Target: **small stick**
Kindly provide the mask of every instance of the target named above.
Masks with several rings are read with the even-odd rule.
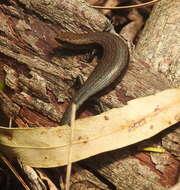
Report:
[[[2,153],[0,153],[0,157],[5,164],[6,164],[16,177],[22,185],[26,190],[30,190],[30,189],[25,182],[21,177],[16,170],[12,165],[6,158]]]
[[[9,128],[12,128],[12,117],[10,117],[9,122]]]
[[[71,169],[72,167],[71,156],[72,158],[72,147],[74,135],[75,122],[76,108],[76,104],[73,103],[72,106],[71,122],[70,123],[71,129],[71,133],[69,145],[68,161],[67,167],[66,178],[66,182],[65,189],[68,190],[69,190],[70,186]]]
[[[93,8],[102,9],[123,9],[134,8],[138,8],[142,7],[149,6],[161,0],[152,0],[152,1],[144,3],[134,5],[126,6],[112,7],[105,7],[99,6],[87,5]]]

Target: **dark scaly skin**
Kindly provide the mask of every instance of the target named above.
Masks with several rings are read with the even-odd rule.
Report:
[[[56,37],[56,40],[62,42],[67,42],[66,47],[72,48],[70,47],[73,45],[73,50],[77,45],[77,48],[86,48],[82,45],[95,44],[99,44],[103,49],[103,53],[102,58],[98,60],[98,64],[83,85],[77,92],[72,100],[71,104],[69,106],[66,110],[60,123],[62,125],[70,123],[71,111],[72,107],[72,103],[76,104],[76,110],[90,97],[111,84],[121,73],[127,64],[129,60],[129,53],[128,48],[125,42],[117,35],[105,32],[93,32],[91,33],[84,34],[66,33],[62,33]]]

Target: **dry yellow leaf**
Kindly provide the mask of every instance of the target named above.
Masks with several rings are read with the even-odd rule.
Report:
[[[124,147],[138,142],[151,137],[170,126],[180,121],[180,88],[176,89],[169,89],[154,95],[136,99],[128,102],[128,105],[121,108],[116,108],[98,115],[75,121],[74,138],[72,144],[72,163],[100,153]],[[8,157],[19,159],[24,164],[34,167],[44,167],[46,168],[66,165],[68,158],[68,146],[70,135],[70,128],[66,126],[61,126],[53,128],[32,128],[26,129],[8,128],[0,127],[0,151]]]

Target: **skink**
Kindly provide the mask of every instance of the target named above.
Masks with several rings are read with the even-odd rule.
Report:
[[[71,46],[77,46],[77,48],[86,48],[82,45],[97,44],[103,47],[103,54],[101,58],[102,59],[98,59],[98,63],[94,70],[89,77],[82,86],[77,92],[72,100],[72,102],[66,110],[60,123],[62,125],[70,123],[71,111],[72,107],[72,103],[76,103],[76,110],[90,97],[111,84],[121,73],[127,64],[129,60],[129,53],[128,48],[125,42],[117,35],[105,32],[92,32],[84,34],[66,33],[62,33],[57,36],[56,39],[59,42],[63,42],[67,43],[65,47],[71,48]]]

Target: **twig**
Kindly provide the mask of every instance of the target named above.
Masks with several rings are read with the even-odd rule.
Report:
[[[134,8],[138,8],[146,6],[149,6],[161,0],[153,0],[149,2],[148,2],[135,5],[126,6],[112,7],[104,7],[100,6],[88,5],[89,6],[93,8],[102,9],[123,9]]]
[[[25,182],[21,177],[16,170],[12,165],[6,158],[3,154],[0,153],[0,157],[5,164],[6,164],[16,177],[26,190],[30,190],[30,189]]]
[[[71,133],[69,145],[68,161],[66,176],[66,184],[65,189],[68,190],[69,190],[70,186],[70,182],[71,172],[72,164],[71,160],[72,154],[72,145],[74,134],[75,120],[76,108],[76,104],[72,104],[72,108],[71,121],[70,125],[71,127]]]
[[[9,122],[9,128],[12,128],[12,117],[10,117]]]

